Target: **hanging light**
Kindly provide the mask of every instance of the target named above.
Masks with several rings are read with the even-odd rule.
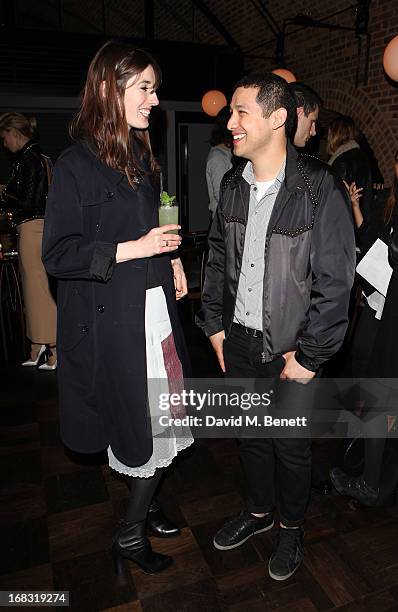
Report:
[[[211,116],[216,116],[223,107],[226,106],[227,102],[225,95],[221,91],[215,90],[210,90],[203,96],[202,101],[202,108],[205,113]]]
[[[383,57],[383,66],[386,73],[393,81],[398,81],[398,34],[389,42],[385,49]]]
[[[279,68],[272,71],[272,73],[279,76],[289,83],[294,82],[297,80],[295,76],[291,71],[284,68]]]

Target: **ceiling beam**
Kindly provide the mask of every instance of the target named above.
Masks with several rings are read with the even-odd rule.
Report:
[[[281,32],[281,29],[269,11],[265,6],[262,6],[261,2],[257,2],[256,0],[251,0],[251,2],[254,7],[258,12],[264,20],[266,24],[277,39],[279,33]]]
[[[203,0],[192,0],[192,2],[196,8],[202,12],[202,13],[210,22],[231,48],[235,51],[241,53],[242,51],[240,46],[237,42],[232,36],[213,12],[208,7]]]

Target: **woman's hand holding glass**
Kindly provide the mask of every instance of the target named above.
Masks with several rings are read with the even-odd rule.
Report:
[[[172,230],[179,230],[181,226],[174,224],[169,224],[153,228],[146,234],[137,240],[124,242],[117,245],[116,262],[119,263],[130,260],[144,258],[165,253],[175,252],[181,244],[181,235],[166,233]]]

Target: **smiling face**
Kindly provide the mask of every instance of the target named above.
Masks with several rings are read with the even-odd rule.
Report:
[[[154,90],[156,81],[155,74],[153,67],[150,64],[142,73],[137,76],[132,77],[127,83],[124,96],[125,114],[128,125],[133,128],[140,129],[147,129],[149,124],[149,118],[152,107],[158,105],[159,101],[155,89]]]
[[[298,147],[304,147],[310,138],[316,135],[316,122],[318,118],[319,112],[319,107],[317,106],[314,110],[305,115],[304,108],[300,106],[297,110],[297,129],[294,138],[294,144]]]
[[[264,149],[268,146],[271,141],[273,134],[273,113],[267,118],[263,116],[263,110],[256,100],[258,89],[257,87],[238,87],[235,91],[233,95],[230,107],[231,111],[231,116],[227,126],[232,133],[234,154],[240,157],[244,157],[254,162],[256,158],[264,153]]]

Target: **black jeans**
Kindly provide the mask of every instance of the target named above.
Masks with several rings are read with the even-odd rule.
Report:
[[[239,448],[248,490],[248,511],[255,513],[273,512],[278,496],[280,521],[287,527],[294,527],[303,524],[310,493],[311,479],[311,451],[309,438],[281,437],[240,439]],[[241,326],[233,325],[231,332],[224,344],[224,357],[227,377],[236,378],[269,379],[275,382],[276,395],[283,396],[282,404],[290,404],[289,413],[293,405],[302,406],[310,396],[308,389],[311,385],[280,381],[279,376],[285,364],[283,356],[267,364],[261,364],[262,338],[249,336]],[[298,408],[301,417],[303,412]],[[307,406],[306,414],[310,414]],[[277,416],[278,407],[274,415]],[[298,397],[302,400],[297,402]]]
[[[352,344],[351,353],[351,366],[352,376],[355,378],[365,377],[369,376],[369,364],[380,322],[375,316],[375,311],[366,303],[361,310],[357,327],[356,328]]]

